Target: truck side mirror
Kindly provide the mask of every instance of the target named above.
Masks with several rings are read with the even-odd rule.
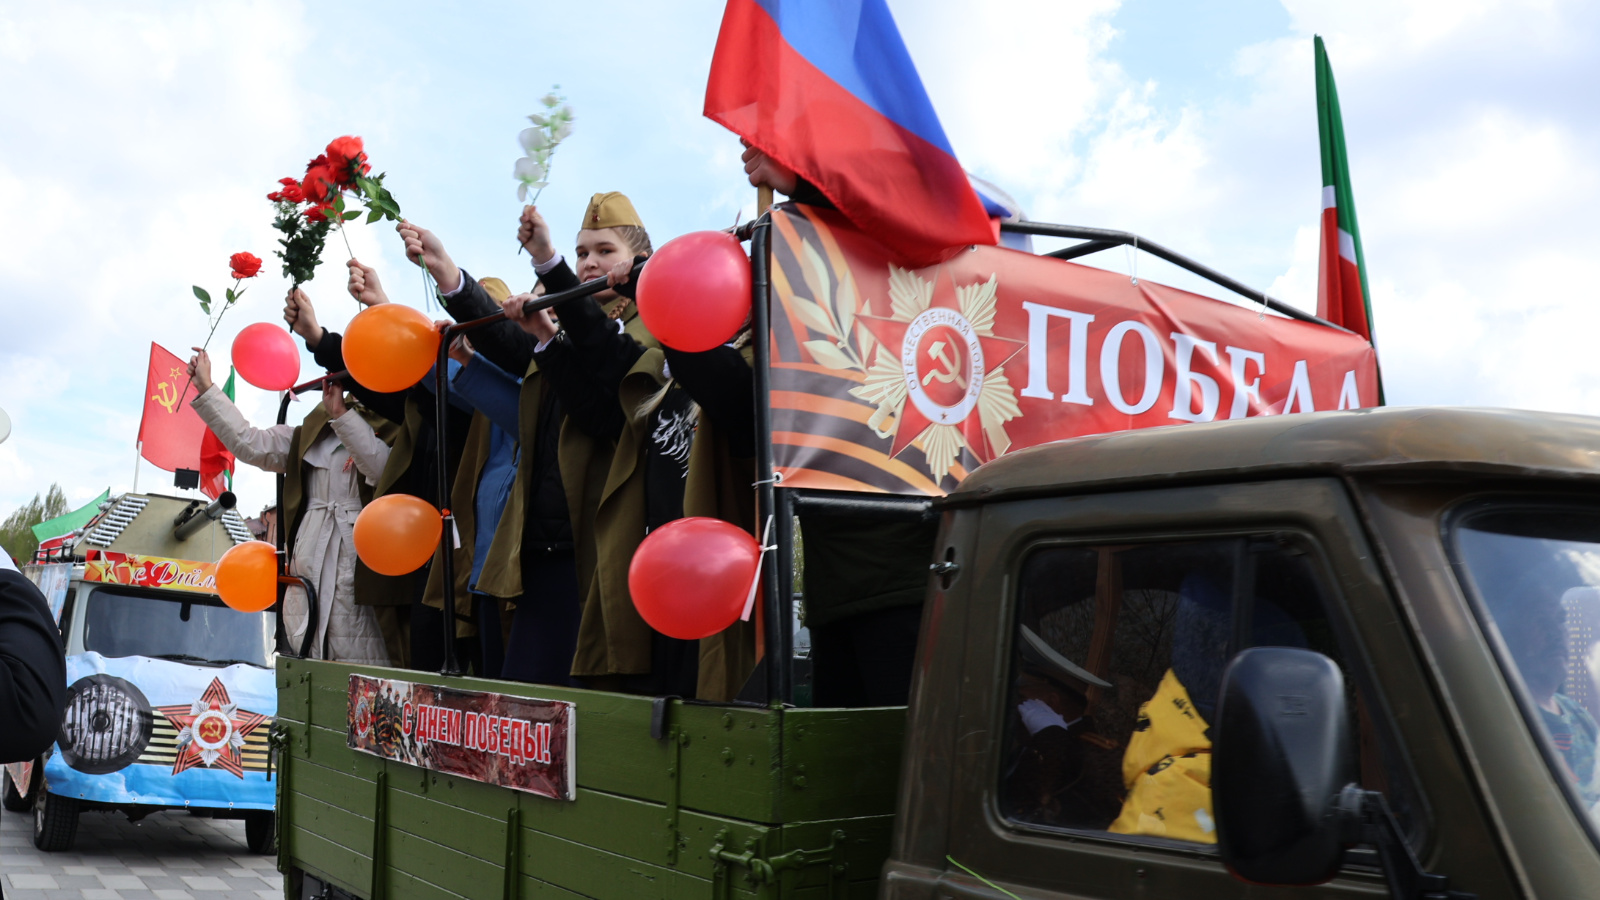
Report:
[[[1340,792],[1357,780],[1343,675],[1336,663],[1320,653],[1295,648],[1263,647],[1245,650],[1234,657],[1223,674],[1213,747],[1212,796],[1221,858],[1235,876],[1252,883],[1268,885],[1308,885],[1326,882],[1339,870],[1350,831]]]

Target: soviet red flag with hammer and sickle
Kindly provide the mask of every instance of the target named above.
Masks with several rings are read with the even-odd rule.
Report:
[[[159,468],[170,471],[181,468],[199,471],[202,438],[207,428],[189,404],[198,393],[190,381],[185,363],[165,349],[152,342],[142,416],[138,435],[142,456]]]

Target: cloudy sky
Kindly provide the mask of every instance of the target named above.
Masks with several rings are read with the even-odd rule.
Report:
[[[478,273],[532,281],[514,250],[516,133],[543,93],[558,83],[579,117],[540,205],[563,233],[594,190],[629,192],[656,239],[730,224],[753,204],[733,137],[698,115],[722,6],[719,0],[589,3],[302,3],[218,1],[205,4],[80,2],[12,4],[0,25],[0,316],[0,404],[13,418],[13,436],[0,446],[0,516],[56,480],[74,502],[131,486],[145,365],[151,340],[180,353],[206,333],[189,285],[226,288],[228,254],[246,249],[273,262],[223,324],[213,345],[224,351],[244,324],[278,320],[285,283],[277,271],[267,191],[337,135],[360,134],[408,217],[439,231],[459,262]],[[1165,0],[889,0],[951,140],[966,167],[1011,191],[1036,219],[1134,230],[1305,308],[1314,308],[1319,188],[1311,35],[1325,36],[1338,80],[1390,403],[1507,406],[1594,414],[1600,407],[1600,108],[1600,5],[1586,0],[1247,0],[1202,4]],[[352,230],[355,254],[380,270],[392,297],[421,305],[422,285],[391,231],[375,225]],[[324,324],[338,330],[357,309],[342,289],[342,248],[330,241],[322,276],[308,286]],[[242,469],[236,487],[249,514],[271,501],[271,478]],[[239,405],[258,424],[272,416],[274,397],[243,385]],[[1216,294],[1146,256],[1139,275]],[[1086,261],[1121,271],[1128,264],[1120,249]],[[170,485],[170,476],[144,465],[140,487]]]

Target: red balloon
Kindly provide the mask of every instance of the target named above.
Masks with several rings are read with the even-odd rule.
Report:
[[[650,332],[665,345],[684,352],[703,352],[730,341],[739,331],[750,314],[752,287],[749,259],[736,238],[722,231],[692,232],[669,241],[652,255],[639,276],[637,295],[638,312]]]
[[[669,522],[646,536],[630,562],[628,585],[635,607],[649,626],[670,637],[692,641],[720,633],[740,618],[758,570],[761,549],[752,535],[724,520],[706,517],[689,517]]]
[[[247,326],[238,333],[232,345],[232,363],[239,375],[252,385],[267,390],[282,391],[294,386],[298,378],[300,369],[300,355],[293,339],[287,331],[271,323],[259,322]]]

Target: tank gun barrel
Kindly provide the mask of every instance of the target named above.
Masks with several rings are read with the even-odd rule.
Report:
[[[179,541],[185,540],[212,522],[220,519],[226,511],[234,508],[237,502],[235,494],[230,491],[224,491],[218,498],[202,508],[197,501],[192,502],[188,508],[174,520],[174,538]]]

